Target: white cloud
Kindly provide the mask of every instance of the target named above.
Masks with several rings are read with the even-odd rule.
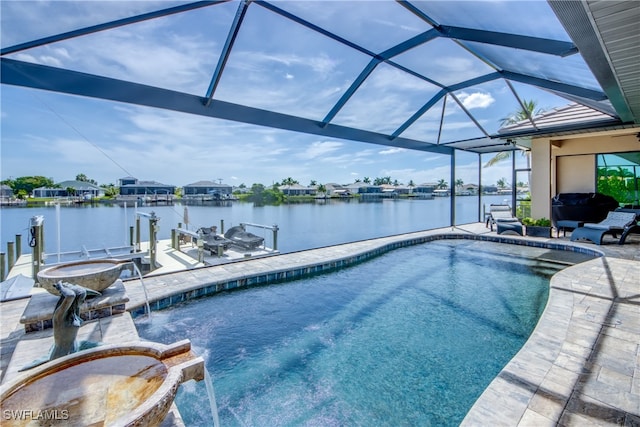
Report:
[[[56,56],[61,57],[65,59],[71,59],[71,57],[67,49],[60,47],[56,48],[53,48],[52,50]]]
[[[394,148],[391,148],[379,151],[379,154],[384,155],[395,154],[400,153],[406,151],[406,149],[396,147],[392,147]]]
[[[331,58],[325,54],[303,56],[294,54],[281,54],[277,53],[269,54],[257,51],[238,51],[233,54],[238,60],[229,64],[245,67],[250,70],[256,71],[264,69],[269,70],[273,68],[274,64],[280,64],[289,67],[294,67],[298,66],[310,69],[315,73],[322,75],[332,73],[340,62]]]
[[[325,141],[323,142],[314,142],[303,152],[299,153],[297,157],[307,160],[314,159],[335,152],[343,146],[343,143],[335,141]]]
[[[26,62],[37,63],[38,61],[35,56],[31,54],[23,53],[22,52],[15,55],[15,59]]]
[[[495,101],[491,94],[487,93],[475,92],[470,94],[463,92],[458,95],[458,97],[466,108],[470,110],[477,108],[486,108],[493,104]]]

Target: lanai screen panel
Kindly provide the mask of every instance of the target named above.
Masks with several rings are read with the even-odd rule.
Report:
[[[498,122],[524,102],[544,99],[547,110],[581,99],[595,105],[608,99],[548,4],[540,1],[426,1],[406,2],[384,1],[167,2],[78,2],[2,2],[2,37],[3,83],[36,87],[38,78],[53,75],[55,70],[77,71],[101,78],[83,81],[83,86],[100,82],[117,87],[120,81],[135,84],[122,86],[127,91],[138,89],[162,100],[156,104],[195,114],[348,139],[418,149],[443,145],[479,152],[505,149],[498,140]],[[74,94],[101,97],[105,95],[76,87]],[[46,89],[64,92],[69,88],[54,81]],[[14,71],[22,62],[39,65]],[[51,39],[18,48],[43,36]],[[84,75],[68,74],[69,78],[84,79]],[[201,97],[201,106],[188,105]],[[122,97],[123,102],[135,101],[134,97]],[[471,140],[479,143],[473,147],[465,142]]]

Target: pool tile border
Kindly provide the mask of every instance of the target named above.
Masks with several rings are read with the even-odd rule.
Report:
[[[150,299],[149,304],[152,311],[162,310],[174,305],[191,300],[213,295],[217,293],[250,287],[282,283],[293,280],[297,280],[319,274],[325,274],[370,260],[397,249],[426,243],[439,240],[469,240],[486,241],[542,248],[577,252],[597,257],[603,256],[602,252],[595,249],[546,240],[541,241],[498,235],[447,233],[441,233],[403,239],[360,250],[355,253],[329,260],[278,270],[247,275],[240,277],[206,283],[199,283],[195,286],[190,286],[185,289],[176,288],[174,292],[168,289],[164,293],[160,299]],[[145,305],[139,302],[137,305],[133,304],[128,309],[134,318],[146,313]],[[235,264],[247,261],[239,261]]]

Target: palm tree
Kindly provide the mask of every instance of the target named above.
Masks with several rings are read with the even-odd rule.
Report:
[[[523,100],[524,109],[522,108],[513,112],[508,116],[500,119],[501,126],[505,126],[517,123],[524,120],[528,120],[529,118],[543,113],[545,110],[537,107],[537,100]],[[494,165],[503,160],[510,158],[511,151],[503,151],[498,153],[487,162],[483,167],[489,167]],[[522,150],[522,156],[528,156],[529,152],[525,150]]]
[[[291,187],[292,186],[299,183],[298,181],[290,177],[287,178],[282,180],[282,181],[281,185],[287,187],[286,190],[286,194],[289,195],[290,195]]]
[[[439,189],[446,189],[448,187],[448,183],[443,179],[440,179],[437,184],[436,187]]]
[[[517,123],[524,120],[527,120],[531,117],[536,116],[544,112],[544,109],[537,107],[537,100],[523,100],[524,109],[520,109],[513,112],[508,116],[501,119],[501,125],[506,126]]]
[[[283,185],[292,186],[290,185],[298,184],[299,182],[290,177],[283,179],[282,184]]]

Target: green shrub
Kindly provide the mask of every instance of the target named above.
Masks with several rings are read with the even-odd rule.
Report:
[[[550,220],[546,218],[534,219],[530,217],[526,217],[522,219],[522,223],[526,226],[532,226],[549,227],[551,226],[551,222]]]
[[[551,222],[549,219],[545,218],[541,218],[537,220],[536,221],[536,226],[546,227],[550,227],[551,226]]]
[[[532,218],[530,217],[526,217],[521,220],[522,224],[526,226],[533,226],[535,222],[536,221]]]

